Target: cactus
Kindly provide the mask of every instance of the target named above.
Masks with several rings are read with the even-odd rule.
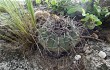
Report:
[[[67,18],[66,19],[62,18],[56,20],[51,18],[50,18],[42,25],[43,26],[39,28],[38,31],[38,37],[39,43],[45,48],[43,49],[48,49],[50,51],[57,52],[61,52],[66,51],[70,49],[76,45],[77,42],[78,44],[79,36],[78,31],[76,27],[75,26],[76,21],[75,23],[74,21]]]

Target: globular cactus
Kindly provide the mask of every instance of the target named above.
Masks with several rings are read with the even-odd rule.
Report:
[[[71,22],[64,22],[64,20],[63,20],[60,22],[53,22],[50,20],[51,21],[47,21],[44,26],[43,25],[40,29],[39,27],[38,36],[39,41],[43,46],[44,48],[49,50],[52,51],[56,52],[60,51],[58,52],[66,51],[70,49],[75,46],[76,43],[78,43],[79,36],[78,35],[76,30],[75,30],[73,25],[71,25],[75,23]]]
[[[79,34],[77,28],[75,26],[76,21],[75,23],[74,21],[67,18],[66,19],[62,18],[60,18],[56,15],[51,15],[46,21],[39,29],[38,27],[38,38],[39,42],[43,47],[43,48],[48,50],[50,51],[57,52],[61,52],[69,50],[74,47],[79,40]]]

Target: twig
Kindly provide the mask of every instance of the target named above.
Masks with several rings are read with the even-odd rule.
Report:
[[[102,42],[104,41],[100,39],[99,39],[89,36],[80,36],[81,38],[92,39]]]

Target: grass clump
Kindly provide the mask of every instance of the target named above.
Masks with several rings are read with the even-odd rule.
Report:
[[[16,0],[14,1],[6,0],[2,0],[2,2],[0,2],[0,7],[1,7],[7,12],[2,12],[4,11],[0,10],[0,17],[2,24],[1,22],[0,29],[0,38],[3,39],[4,39],[11,42],[16,44],[17,45],[21,45],[19,46],[23,48],[28,46],[29,46],[29,47],[33,45],[37,40],[36,38],[37,34],[36,36],[37,32],[36,25],[34,14],[34,10],[32,5],[31,0],[25,0],[26,6],[27,9],[23,8],[25,7],[23,6],[18,2]]]

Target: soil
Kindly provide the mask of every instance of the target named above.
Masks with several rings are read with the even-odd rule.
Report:
[[[74,49],[78,52],[77,53],[71,52],[71,55],[64,56],[60,58],[56,58],[48,56],[45,52],[41,54],[41,53],[37,51],[39,50],[34,51],[34,53],[28,51],[27,54],[28,55],[25,55],[18,50],[20,49],[11,49],[9,48],[13,46],[13,45],[6,43],[2,41],[0,42],[2,42],[0,47],[0,70],[96,70],[101,69],[101,66],[105,64],[107,64],[104,67],[108,68],[103,70],[109,70],[110,68],[110,45],[107,44],[103,42],[93,41],[87,40],[89,41],[85,41],[87,42],[85,43],[83,48],[79,47],[76,48],[78,49]],[[101,59],[98,55],[98,53],[99,51],[103,51],[107,53],[107,55],[106,59]],[[74,59],[74,57],[76,54],[80,54],[81,55],[81,59],[77,61],[77,60]],[[79,50],[83,50],[85,52],[79,52]]]
[[[3,70],[26,70],[24,69],[29,70],[41,70],[39,69],[44,70],[74,70],[72,69],[79,70],[77,69],[81,70],[85,70],[85,68],[83,64],[83,57],[81,60],[77,61],[74,60],[76,59],[72,58],[75,56],[73,52],[72,55],[66,56],[59,58],[55,59],[57,58],[51,57],[50,56],[43,54],[45,53],[40,54],[37,49],[34,53],[34,54],[27,52],[29,53],[27,57],[20,52],[19,49],[13,49],[13,50],[6,47],[9,46],[7,47],[12,46],[14,46],[7,43],[2,43],[0,47],[0,69]],[[80,53],[82,56],[82,57],[84,56]]]

